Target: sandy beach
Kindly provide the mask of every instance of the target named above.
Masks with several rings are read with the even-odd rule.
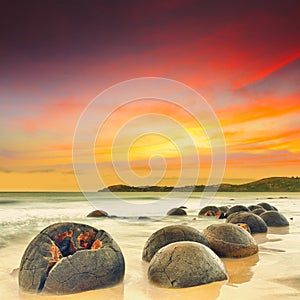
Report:
[[[0,278],[0,291],[3,299],[11,300],[22,299],[41,299],[48,300],[61,299],[146,299],[227,299],[299,299],[300,295],[300,193],[277,194],[251,193],[241,193],[233,194],[219,193],[212,203],[219,205],[231,205],[240,204],[247,205],[259,203],[263,200],[275,205],[289,220],[291,226],[282,228],[269,228],[268,233],[253,235],[259,246],[259,253],[249,257],[238,259],[222,259],[229,274],[229,280],[191,288],[177,289],[166,289],[155,286],[147,280],[147,274],[148,263],[141,260],[143,247],[148,237],[155,231],[162,227],[172,224],[186,224],[201,230],[210,224],[225,222],[211,217],[195,218],[199,210],[197,195],[195,195],[186,203],[188,216],[180,217],[167,217],[155,222],[130,222],[111,219],[89,219],[84,216],[93,209],[89,203],[79,197],[70,209],[73,196],[55,196],[62,201],[44,201],[45,195],[39,204],[19,199],[16,203],[8,203],[7,198],[11,195],[1,195],[2,202],[0,212],[1,221]],[[12,272],[18,266],[24,251],[29,242],[37,233],[50,224],[61,221],[74,221],[88,224],[98,228],[102,228],[110,233],[121,247],[125,258],[126,268],[124,281],[119,285],[109,288],[70,295],[61,296],[49,295],[32,295],[19,291],[16,271]],[[288,199],[281,199],[280,196],[286,196]]]

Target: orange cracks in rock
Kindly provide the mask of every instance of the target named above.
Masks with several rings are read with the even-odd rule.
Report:
[[[96,239],[92,245],[91,248],[91,250],[96,250],[101,248],[102,246],[102,242],[100,240]]]

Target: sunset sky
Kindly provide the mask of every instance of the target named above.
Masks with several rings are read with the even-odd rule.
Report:
[[[122,81],[142,77],[161,77],[176,80],[194,89],[204,97],[215,113],[222,127],[226,144],[227,164],[223,181],[231,183],[245,182],[270,176],[299,176],[300,152],[300,2],[296,0],[276,1],[206,1],[189,0],[159,1],[125,1],[29,0],[25,1],[5,1],[1,4],[0,19],[0,137],[0,190],[15,191],[48,190],[78,190],[72,163],[72,145],[75,128],[80,116],[89,103],[100,93],[111,86]],[[149,174],[149,159],[154,157],[152,164],[157,167],[164,165],[167,169],[162,179],[152,178],[156,184],[173,185],[179,175],[180,155],[175,145],[180,145],[185,149],[182,155],[189,159],[192,154],[189,150],[189,142],[170,128],[171,137],[167,138],[156,134],[141,136],[134,140],[137,128],[143,128],[147,132],[159,128],[168,128],[167,117],[177,120],[194,139],[203,162],[198,183],[205,181],[209,171],[209,144],[202,128],[183,110],[175,106],[164,104],[154,99],[147,99],[116,109],[114,101],[102,101],[99,114],[114,112],[99,133],[95,147],[96,159],[103,171],[106,185],[123,183],[113,171],[110,160],[112,140],[120,129],[125,125],[118,147],[117,162],[122,169],[127,152],[133,171],[142,176]],[[143,112],[146,116],[138,125],[134,123]],[[156,161],[155,155],[162,155],[165,159],[164,164],[159,156]],[[129,149],[121,148],[130,140]],[[154,114],[159,114],[162,118],[156,121]],[[186,99],[187,108],[191,103],[191,99]],[[145,185],[153,182],[145,178]],[[192,159],[189,168],[193,168]]]

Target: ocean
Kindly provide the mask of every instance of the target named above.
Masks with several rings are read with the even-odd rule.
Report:
[[[197,217],[201,204],[200,198],[201,194],[193,193],[187,202],[181,201],[187,208],[188,216],[151,217],[152,220],[140,220],[136,214],[131,217],[129,205],[120,218],[89,218],[85,216],[96,208],[81,193],[39,192],[0,192],[0,289],[1,299],[9,300],[22,299],[74,299],[75,295],[55,296],[32,295],[19,291],[17,277],[17,270],[22,256],[29,242],[43,229],[51,224],[59,222],[75,222],[84,223],[109,232],[120,246],[124,254],[126,265],[126,271],[123,283],[111,288],[81,293],[75,296],[79,299],[90,299],[91,297],[109,299],[196,299],[200,298],[215,299],[300,299],[300,193],[217,193],[215,197],[209,204],[216,205],[232,205],[240,204],[247,205],[268,202],[278,208],[289,220],[290,226],[286,228],[269,228],[268,234],[259,234],[254,236],[259,245],[259,254],[251,257],[240,259],[223,259],[230,277],[227,282],[219,282],[197,287],[173,290],[160,288],[151,284],[147,278],[147,270],[148,264],[142,261],[142,249],[148,237],[154,232],[162,227],[172,224],[186,224],[201,230],[213,223],[225,222],[211,217]],[[123,201],[139,205],[141,217],[148,214],[143,209],[150,202],[159,205],[159,200],[162,195],[158,193],[120,193]],[[101,209],[101,202],[104,208],[108,208],[110,203],[117,205],[119,200],[111,199],[109,195],[102,194],[97,203],[97,208]]]

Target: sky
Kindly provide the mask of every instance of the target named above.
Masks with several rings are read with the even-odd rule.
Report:
[[[300,18],[300,4],[298,0],[276,1],[213,1],[180,0],[166,1],[85,1],[71,0],[15,1],[1,1],[0,22],[0,191],[76,191],[80,188],[75,175],[72,156],[73,140],[80,117],[94,99],[105,90],[123,81],[144,77],[159,77],[175,80],[193,89],[205,99],[219,122],[203,127],[195,118],[201,120],[201,105],[192,117],[188,110],[196,104],[187,97],[183,108],[157,99],[142,99],[117,108],[115,99],[100,99],[96,116],[109,115],[95,137],[94,151],[96,164],[104,185],[125,183],[174,185],[182,174],[182,160],[187,170],[182,183],[189,185],[190,175],[197,168],[196,157],[201,161],[197,182],[205,183],[212,169],[211,157],[212,147],[218,148],[218,138],[205,135],[209,127],[220,126],[225,140],[227,156],[223,182],[238,183],[274,176],[299,176],[300,156]],[[158,91],[167,99],[174,91],[157,86]],[[84,148],[83,144],[81,169],[84,173]],[[191,150],[192,141],[195,145],[196,152]],[[179,131],[178,123],[184,131]],[[131,180],[134,174],[137,181]]]

